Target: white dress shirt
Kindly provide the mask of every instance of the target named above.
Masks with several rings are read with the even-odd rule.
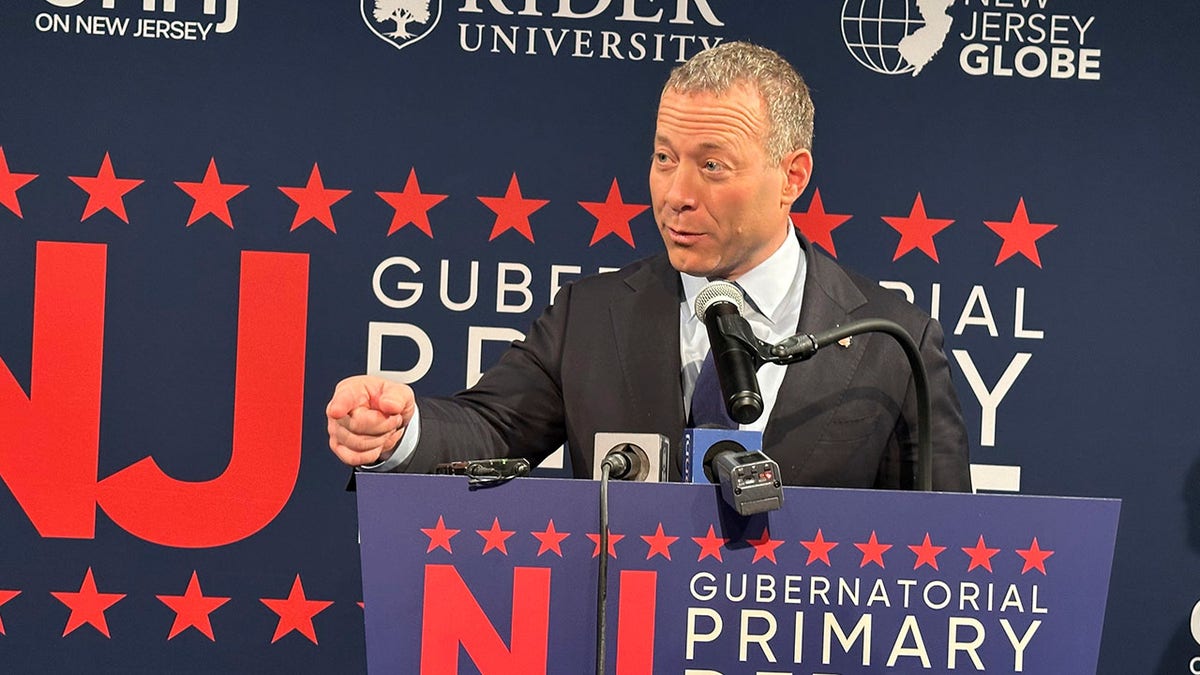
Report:
[[[756,337],[770,344],[775,344],[796,333],[801,308],[807,260],[796,236],[788,236],[783,244],[765,261],[736,280],[747,300],[743,315]],[[701,366],[709,350],[709,341],[706,327],[694,313],[695,298],[708,283],[708,279],[680,273],[685,296],[680,306],[680,350],[682,369],[681,378],[686,418],[690,413],[690,402]],[[774,405],[787,367],[768,363],[759,368],[758,380],[763,402],[763,413],[755,422],[739,425],[742,430],[763,431]]]

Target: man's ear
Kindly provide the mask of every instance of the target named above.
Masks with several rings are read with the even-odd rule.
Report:
[[[781,200],[784,206],[789,208],[804,191],[810,179],[813,168],[813,159],[811,151],[804,149],[800,149],[791,152],[784,156],[781,163],[785,181],[781,195]]]

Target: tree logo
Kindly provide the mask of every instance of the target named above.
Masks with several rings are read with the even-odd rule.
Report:
[[[431,33],[436,26],[441,16],[441,0],[360,0],[360,12],[364,21],[373,34],[400,49],[415,43]],[[394,30],[386,30],[390,24],[394,24]],[[425,26],[420,28],[414,24]]]

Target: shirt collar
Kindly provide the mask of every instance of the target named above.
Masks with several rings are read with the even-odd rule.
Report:
[[[763,262],[740,277],[737,282],[747,296],[750,305],[773,324],[778,320],[783,302],[795,279],[804,254],[797,237],[790,233],[791,226],[789,222],[789,234],[779,248]],[[687,308],[694,308],[695,298],[710,281],[704,277],[698,277],[680,272]]]

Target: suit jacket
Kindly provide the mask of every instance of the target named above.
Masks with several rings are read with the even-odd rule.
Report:
[[[634,263],[616,272],[585,278],[565,286],[521,342],[517,340],[473,388],[446,399],[420,398],[421,438],[404,471],[429,471],[439,462],[481,457],[524,456],[537,463],[566,440],[575,476],[592,477],[594,433],[604,431],[661,433],[670,440],[674,460],[671,474],[678,479],[684,420],[679,341],[679,308],[683,295],[680,277],[663,254]],[[783,481],[791,485],[910,488],[916,460],[916,404],[911,372],[901,348],[888,334],[855,335],[849,347],[829,346],[808,361],[789,365],[764,432],[762,449],[778,463]],[[903,325],[920,347],[931,389],[935,490],[970,490],[966,431],[943,349],[941,325],[896,294],[820,255],[801,237],[808,261],[798,333],[816,333],[860,318],[886,318]]]

